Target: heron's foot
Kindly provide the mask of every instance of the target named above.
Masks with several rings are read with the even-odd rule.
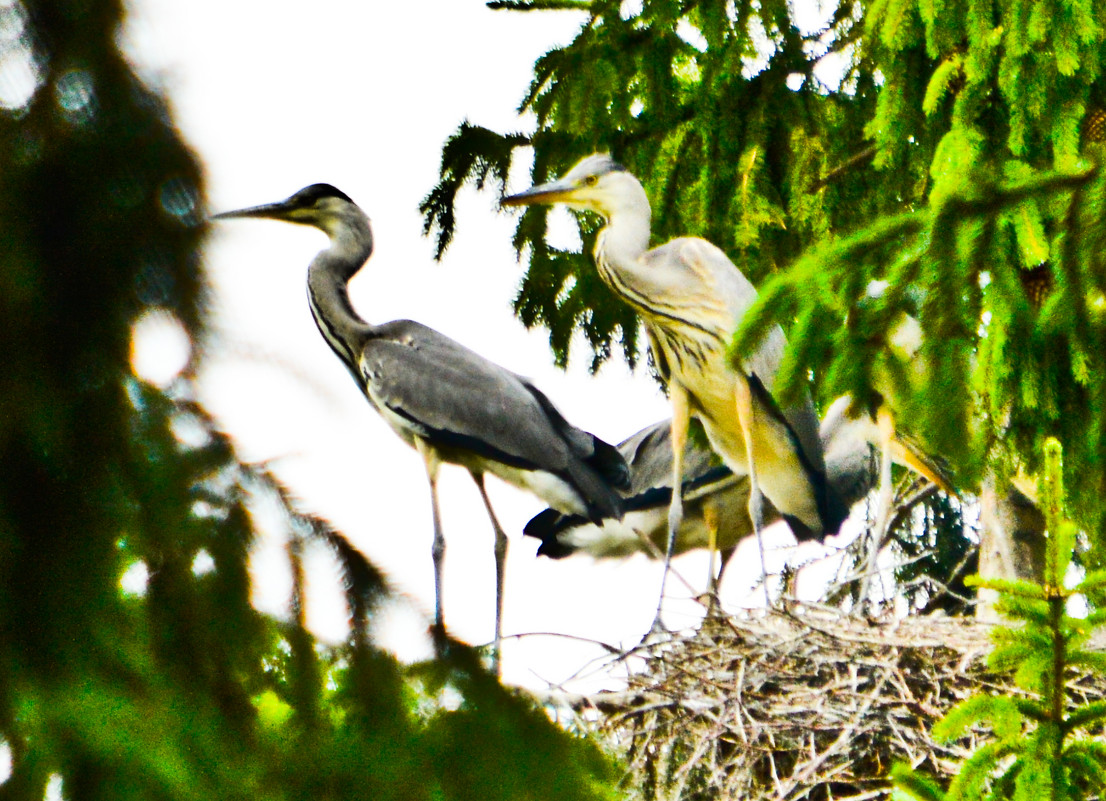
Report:
[[[665,642],[673,638],[674,634],[671,630],[666,627],[661,618],[659,609],[649,629],[645,632],[637,646],[632,650],[642,649],[647,650],[652,646]]]
[[[450,657],[451,643],[443,621],[437,620],[430,625],[428,630],[433,646],[434,654],[434,658],[439,661],[445,661]]]
[[[696,597],[697,602],[701,604],[705,609],[707,618],[723,617],[724,613],[721,606],[719,595],[716,588],[712,588]]]

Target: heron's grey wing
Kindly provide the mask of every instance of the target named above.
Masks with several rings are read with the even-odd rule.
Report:
[[[631,477],[630,495],[637,495],[657,487],[672,488],[671,420],[664,420],[644,428],[625,440],[618,446],[630,467]],[[725,470],[709,448],[703,447],[695,437],[689,437],[685,448],[682,474],[686,493],[714,469]]]
[[[705,240],[694,238],[680,238],[650,252],[669,269],[685,276],[693,276],[702,283],[710,294],[724,303],[724,312],[720,317],[716,307],[697,307],[693,313],[698,320],[721,320],[717,325],[727,347],[742,319],[757,298],[757,290],[736,265],[718,248]],[[804,457],[816,473],[824,475],[825,469],[818,433],[818,422],[813,405],[809,398],[797,408],[781,410],[783,416],[800,446]],[[771,395],[776,374],[786,346],[785,334],[778,325],[770,330],[754,353],[742,361],[745,372],[758,378]]]
[[[611,486],[627,491],[630,487],[630,469],[618,449],[593,434],[578,428],[567,421],[547,396],[527,379],[519,377],[519,379],[543,408],[551,425],[565,440],[574,454],[602,476]]]
[[[801,449],[804,457],[815,472],[825,475],[825,467],[823,451],[819,435],[818,419],[811,399],[807,395],[800,405],[783,409],[776,404],[772,395],[774,405],[785,419]],[[744,361],[747,373],[760,379],[771,396],[773,392],[774,381],[786,344],[785,336],[780,326],[775,326],[767,335],[753,354]]]
[[[570,453],[568,444],[552,427],[543,408],[519,377],[430,328],[411,321],[395,321],[382,327],[364,349],[360,368],[374,400],[423,430],[419,433],[433,444],[462,446],[512,465],[529,469],[541,468],[555,472],[565,470]]]
[[[642,259],[642,268],[629,276],[636,294],[648,301],[641,304],[646,314],[653,316],[661,327],[678,327],[683,337],[694,337],[712,343],[712,347],[726,347],[733,333],[734,321],[740,317],[756,297],[755,289],[723,252],[706,240],[685,237],[672,240],[647,252]]]
[[[630,483],[623,509],[627,513],[653,508],[667,508],[671,500],[672,468],[670,437],[671,420],[663,420],[642,429],[621,442],[618,448],[630,469]],[[693,500],[705,494],[733,490],[738,481],[727,468],[718,464],[710,450],[689,439],[685,452],[684,487],[685,498]],[[577,548],[561,540],[562,532],[581,526],[594,525],[581,516],[561,513],[554,509],[546,509],[530,520],[524,528],[524,534],[543,540],[537,554],[558,558],[574,553]],[[596,543],[604,538],[596,534]]]
[[[670,439],[670,421],[665,420],[644,428],[622,442],[618,447],[630,468],[631,481],[630,494],[637,495],[653,487],[661,486],[670,487],[672,469]]]
[[[471,453],[520,469],[548,471],[567,480],[583,494],[587,504],[617,513],[618,498],[593,462],[622,461],[613,447],[565,422],[547,399],[522,378],[484,358],[446,336],[414,321],[394,321],[378,328],[374,337],[364,347],[360,367],[368,396],[377,406],[406,421],[409,429],[440,449]]]

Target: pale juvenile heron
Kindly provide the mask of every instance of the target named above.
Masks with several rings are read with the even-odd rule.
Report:
[[[434,532],[435,626],[442,630],[442,568],[445,545],[440,518],[436,483],[441,462],[466,466],[477,486],[495,532],[496,609],[494,662],[498,671],[507,539],[495,515],[484,486],[484,473],[491,473],[542,498],[554,508],[596,520],[621,514],[622,500],[613,487],[628,486],[628,468],[616,448],[567,422],[546,396],[529,381],[489,361],[442,334],[417,322],[402,319],[375,326],[366,322],[353,309],[346,285],[373,253],[373,240],[369,218],[346,194],[327,184],[314,184],[283,201],[215,215],[215,219],[268,218],[316,227],[328,235],[331,243],[310,262],[307,281],[310,310],[323,338],[345,365],[374,408],[403,440],[417,449],[423,459],[430,488]]]
[[[786,518],[798,536],[820,537],[836,531],[848,512],[827,486],[816,417],[810,400],[798,408],[780,411],[770,392],[786,341],[780,327],[773,328],[758,350],[735,370],[726,355],[732,335],[756,297],[756,289],[720,249],[701,238],[681,237],[649,250],[651,206],[641,183],[606,154],[586,156],[561,178],[503,199],[503,206],[559,203],[600,214],[606,221],[595,246],[595,263],[603,281],[642,316],[656,363],[667,383],[673,411],[671,428],[673,487],[682,487],[682,461],[690,416],[700,418],[712,447],[735,474],[750,476],[749,515],[759,538],[762,492]],[[665,575],[683,515],[681,494],[675,491],[671,497]]]
[[[661,421],[637,432],[618,446],[631,468],[631,486],[621,519],[607,518],[597,522],[548,508],[531,519],[523,533],[541,540],[537,553],[557,560],[581,552],[598,559],[625,557],[640,552],[653,556],[664,553],[667,539],[667,509],[671,500],[671,449],[668,436],[670,421]],[[741,540],[754,533],[747,509],[749,486],[748,476],[735,476],[730,469],[717,463],[710,451],[689,438],[684,454],[683,496],[685,513],[673,547],[674,555],[700,548],[719,549],[723,554],[721,570],[715,578],[713,559],[710,574],[714,591],[731,554]],[[851,507],[872,489],[876,474],[877,430],[867,419],[848,416],[849,397],[842,397],[831,405],[820,427],[819,436],[825,455],[827,481],[842,502]],[[773,505],[765,504],[763,523],[768,525],[782,518]]]

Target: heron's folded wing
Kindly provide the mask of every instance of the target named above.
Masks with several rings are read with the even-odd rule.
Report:
[[[630,495],[637,495],[655,487],[671,488],[672,482],[671,420],[664,420],[644,428],[622,442],[618,447],[630,467],[631,477]],[[702,445],[697,437],[689,436],[685,449],[682,469],[685,497],[689,486],[721,465],[721,461],[709,448]]]
[[[549,472],[574,486],[590,517],[620,515],[621,499],[612,487],[624,482],[629,472],[616,448],[568,424],[547,399],[524,379],[428,327],[409,321],[396,321],[380,327],[364,348],[359,368],[369,399],[394,421],[401,419],[403,427],[442,450],[455,449],[461,454],[476,455],[518,469]]]
[[[373,402],[404,419],[422,436],[435,445],[458,447],[525,469],[544,469],[556,472],[566,469],[570,456],[569,446],[553,428],[544,409],[519,377],[436,331],[410,321],[396,321],[387,325],[364,349],[360,366],[363,380]]]

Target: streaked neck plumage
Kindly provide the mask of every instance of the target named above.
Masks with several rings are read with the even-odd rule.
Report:
[[[708,360],[720,358],[732,327],[732,320],[725,305],[710,293],[709,280],[700,281],[669,262],[679,256],[670,251],[668,260],[653,258],[649,249],[651,211],[647,196],[641,184],[628,172],[617,172],[604,179],[616,183],[602,195],[602,208],[596,208],[608,221],[596,240],[595,257],[598,270],[604,281],[642,316],[655,348],[654,354],[663,374],[671,369],[681,371],[694,365],[699,371]],[[700,316],[710,310],[710,324],[689,313],[689,306],[693,303]]]
[[[597,210],[606,218],[607,224],[598,235],[595,251],[596,259],[604,269],[609,268],[625,274],[628,278],[642,269],[641,258],[649,247],[651,211],[647,195],[638,180],[628,173],[617,173],[613,176],[619,181],[618,192],[606,198],[602,208]],[[609,283],[615,276],[604,276]]]
[[[330,236],[330,247],[317,254],[308,268],[308,295],[311,312],[323,337],[356,377],[360,374],[357,363],[361,349],[373,330],[372,326],[360,317],[354,309],[349,297],[347,284],[368,260],[373,251],[373,238],[368,217],[355,205],[346,205],[340,214],[322,221],[319,226]]]

